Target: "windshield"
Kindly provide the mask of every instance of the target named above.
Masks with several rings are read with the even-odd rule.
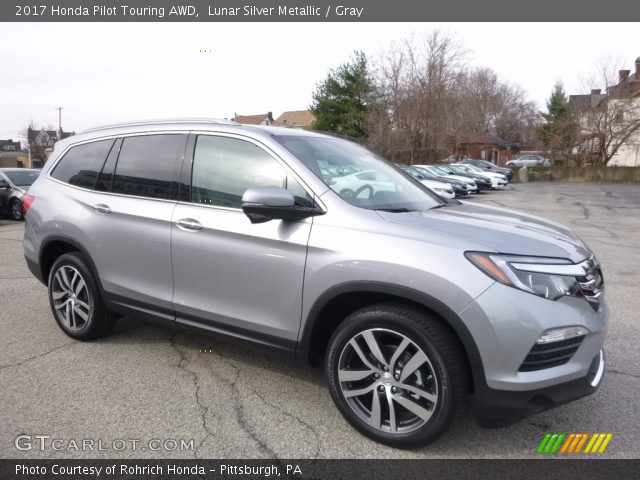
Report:
[[[457,173],[452,167],[448,166],[439,166],[436,168],[438,168],[443,171],[447,174],[451,174],[455,175]]]
[[[40,171],[36,170],[26,170],[22,171],[15,171],[3,172],[10,180],[15,186],[19,186],[24,187],[31,186],[39,176]]]
[[[450,173],[449,173],[442,168],[438,166],[428,166],[428,169],[434,173],[438,175],[443,176],[450,175]]]
[[[465,166],[456,165],[452,165],[449,167],[454,173],[467,174],[473,173],[472,169]]]
[[[323,181],[328,186],[350,204],[366,209],[402,212],[407,211],[426,210],[443,204],[442,200],[418,182],[366,149],[346,140],[327,137],[295,136],[275,136],[274,138],[291,152]]]

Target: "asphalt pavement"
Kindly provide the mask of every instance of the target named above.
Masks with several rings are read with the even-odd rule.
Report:
[[[602,386],[594,395],[527,419],[512,427],[490,430],[477,427],[470,414],[462,416],[442,439],[430,446],[412,451],[396,450],[368,440],[352,429],[336,410],[324,383],[322,369],[306,368],[213,339],[125,319],[120,320],[114,335],[88,344],[72,340],[57,327],[49,308],[45,287],[29,274],[22,253],[23,223],[0,220],[0,458],[486,458],[536,458],[535,450],[545,432],[610,432],[614,435],[603,457],[638,458],[640,441],[640,326],[638,315],[640,308],[640,185],[542,183],[512,184],[503,191],[482,193],[469,200],[523,210],[567,224],[593,248],[603,267],[611,316],[606,348],[608,362]]]

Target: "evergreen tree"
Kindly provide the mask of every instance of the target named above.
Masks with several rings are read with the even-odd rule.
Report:
[[[323,82],[317,86],[313,96],[313,101],[311,109],[315,116],[315,120],[312,126],[315,129],[357,138],[367,136],[367,119],[371,108],[370,101],[375,88],[368,61],[364,53],[356,50],[350,62],[346,63],[331,71]]]
[[[548,113],[542,113],[545,123],[539,126],[537,130],[538,137],[546,147],[555,153],[565,153],[573,146],[577,132],[577,124],[574,119],[569,106],[568,100],[564,91],[562,83],[558,82],[555,85],[547,104],[547,109]]]

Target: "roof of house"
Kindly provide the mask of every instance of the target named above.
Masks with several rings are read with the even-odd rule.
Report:
[[[476,144],[497,145],[504,148],[510,148],[517,147],[518,144],[511,142],[489,134],[485,135],[481,135],[476,133],[467,133],[459,143],[462,144]]]
[[[309,126],[315,119],[314,114],[309,110],[303,110],[299,111],[287,111],[283,113],[275,120],[274,125],[280,126],[293,127],[305,127]]]
[[[591,93],[587,94],[569,95],[569,108],[576,109],[595,108],[600,104],[602,100],[606,98],[607,95],[602,93],[600,94],[594,94]]]
[[[21,145],[19,141],[14,141],[11,139],[7,139],[9,140],[0,140],[0,150],[4,150],[4,147],[10,147],[11,150],[16,151],[20,151],[21,147]]]
[[[236,122],[242,124],[254,125],[258,125],[262,122],[266,120],[273,122],[272,112],[268,112],[263,114],[249,115],[236,115],[232,120]]]

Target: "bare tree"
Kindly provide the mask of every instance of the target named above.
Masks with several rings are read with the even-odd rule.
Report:
[[[412,163],[437,160],[456,152],[459,144],[470,133],[497,136],[514,143],[530,142],[534,125],[539,120],[533,103],[527,100],[522,89],[503,82],[491,68],[469,69],[466,64],[467,52],[454,38],[440,31],[436,31],[423,37],[412,36],[391,45],[379,61],[377,80],[378,104],[370,123],[371,127],[368,144],[377,151],[397,161]]]
[[[38,160],[44,164],[47,159],[47,154],[49,150],[53,149],[55,142],[57,138],[51,136],[48,132],[55,132],[55,128],[51,123],[45,127],[38,127],[34,121],[30,120],[29,125],[20,131],[20,137],[30,151],[32,159]]]
[[[606,165],[621,149],[625,144],[640,142],[640,90],[637,86],[637,82],[629,82],[629,70],[620,70],[620,61],[606,56],[597,64],[593,75],[586,80],[587,85],[604,87],[604,93],[600,95],[592,91],[589,96],[591,101],[580,102],[575,110],[580,127],[582,140],[581,149],[593,152],[593,163],[599,165]]]

